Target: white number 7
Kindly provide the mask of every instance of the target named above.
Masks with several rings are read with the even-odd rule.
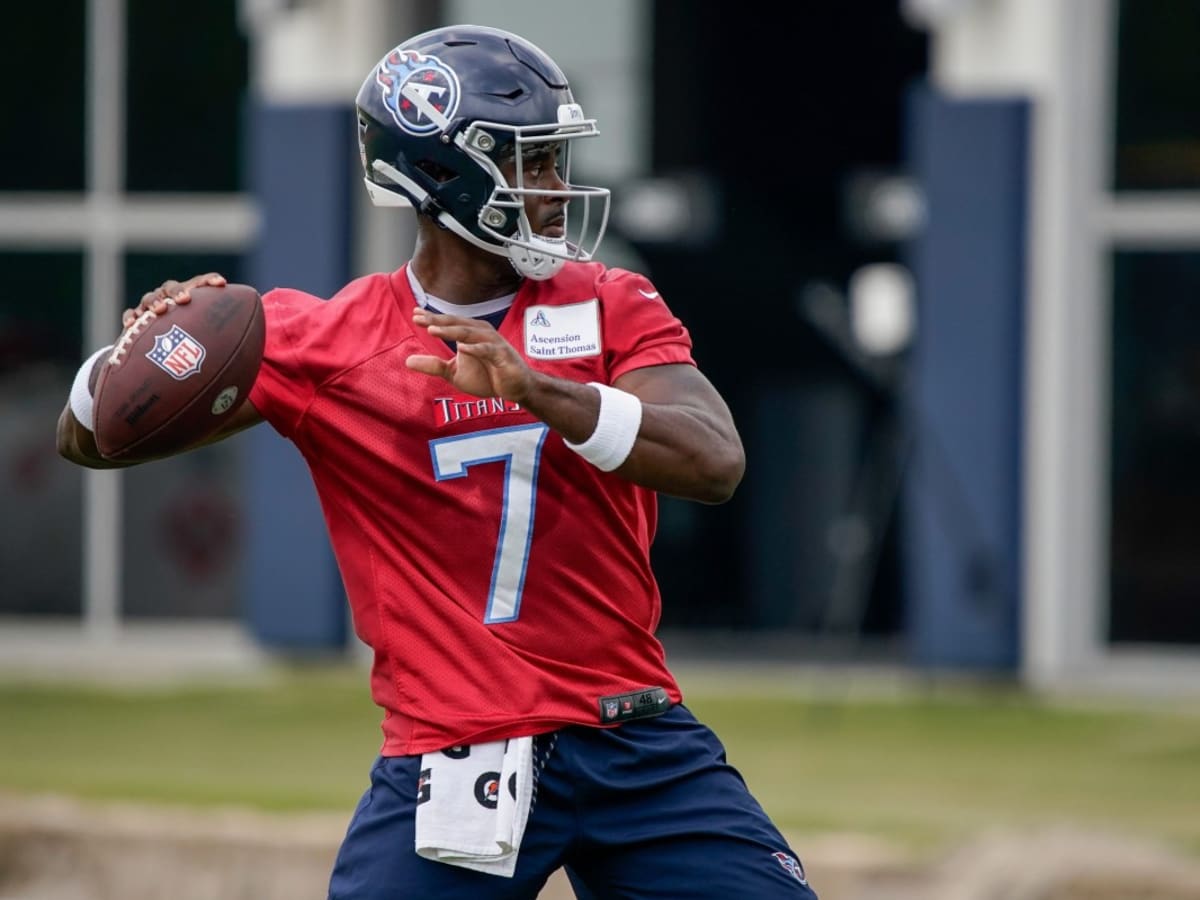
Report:
[[[439,439],[430,442],[435,478],[440,481],[468,476],[471,465],[496,462],[505,463],[503,500],[499,534],[484,622],[488,624],[516,621],[518,617],[533,529],[540,455],[548,427],[540,423],[495,429]]]

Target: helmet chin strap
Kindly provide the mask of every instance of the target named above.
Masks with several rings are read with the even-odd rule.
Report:
[[[508,245],[507,251],[514,268],[522,275],[538,281],[546,280],[554,276],[562,267],[566,260],[562,254],[566,240],[545,238],[539,235],[531,235],[526,242],[528,246],[513,244]]]

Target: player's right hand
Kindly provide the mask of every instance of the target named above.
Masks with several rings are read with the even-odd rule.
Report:
[[[164,315],[168,308],[167,299],[179,304],[185,304],[191,301],[190,292],[191,288],[202,285],[225,286],[227,279],[219,273],[206,273],[181,282],[170,279],[152,291],[145,293],[135,308],[125,310],[122,315],[122,328],[128,328],[144,311],[151,310],[157,315]]]
[[[407,368],[446,380],[462,392],[479,397],[499,397],[521,404],[531,385],[534,373],[512,345],[497,333],[494,327],[483,320],[433,312],[417,306],[413,312],[413,325],[427,329],[432,336],[456,343],[456,354],[449,360],[427,354],[414,354],[406,359]]]

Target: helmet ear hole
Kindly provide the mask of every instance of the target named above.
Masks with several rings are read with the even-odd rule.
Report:
[[[458,177],[456,173],[447,167],[432,160],[419,160],[415,165],[416,167],[439,184],[444,184]]]

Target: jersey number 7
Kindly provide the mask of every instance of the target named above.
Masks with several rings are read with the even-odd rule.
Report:
[[[498,539],[484,619],[485,624],[512,622],[518,618],[533,531],[540,457],[549,426],[535,423],[526,425],[494,429],[438,439],[430,442],[434,474],[438,481],[466,477],[472,465],[503,462],[505,467],[502,508]]]

